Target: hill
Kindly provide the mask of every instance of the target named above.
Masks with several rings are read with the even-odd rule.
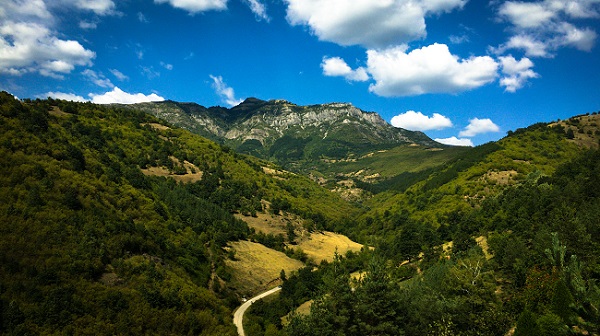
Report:
[[[129,109],[55,100],[18,100],[2,91],[0,100],[0,207],[0,334],[165,334],[236,335],[230,319],[232,309],[238,305],[238,295],[229,285],[232,270],[226,265],[228,243],[244,239],[262,239],[244,222],[234,217],[235,212],[251,216],[265,211],[294,213],[307,227],[324,227],[347,222],[346,218],[353,210],[345,201],[301,176],[280,170],[270,163],[235,153],[228,148],[184,130],[172,127],[145,113]]]
[[[251,327],[266,334],[275,328],[288,335],[595,335],[600,333],[599,253],[600,249],[600,152],[596,135],[598,114],[575,116],[565,121],[538,124],[512,132],[499,142],[483,145],[465,153],[402,192],[383,192],[366,203],[366,211],[353,234],[370,240],[375,249],[361,252],[359,256],[339,256],[332,262],[309,274],[301,272],[284,282],[280,297],[265,305],[257,305],[251,312]],[[311,302],[309,314],[295,314],[285,326],[278,321],[279,317],[306,302]],[[317,287],[313,292],[304,289]],[[360,276],[353,276],[358,269]]]
[[[435,227],[442,225],[450,225],[456,216],[463,216],[486,199],[497,195],[508,187],[544,176],[551,175],[557,167],[591,148],[598,148],[600,137],[597,126],[600,122],[600,116],[595,114],[572,117],[566,121],[536,124],[526,128],[508,132],[508,136],[496,142],[486,144],[464,151],[420,180],[401,190],[390,189],[375,196],[365,204],[371,209],[363,218],[367,223],[374,219],[389,223],[395,220],[392,215],[404,212],[410,213],[411,217]]]

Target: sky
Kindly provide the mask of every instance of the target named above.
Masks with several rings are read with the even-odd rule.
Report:
[[[235,106],[246,98],[283,99],[299,105],[347,102],[363,110],[378,113],[394,126],[424,132],[441,143],[472,146],[500,139],[510,130],[600,110],[600,50],[598,44],[600,29],[600,0],[544,0],[522,1],[486,0],[0,0],[0,88],[20,98],[55,98],[104,104],[170,100],[197,103],[206,106]]]

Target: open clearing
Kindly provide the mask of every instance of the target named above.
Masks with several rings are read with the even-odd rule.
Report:
[[[321,233],[313,233],[309,235],[305,233],[302,238],[298,239],[298,247],[304,251],[308,256],[318,263],[323,260],[332,261],[336,251],[343,256],[348,250],[356,252],[360,250],[364,245],[355,242],[343,235],[325,231]]]
[[[236,214],[235,217],[244,221],[248,224],[249,227],[254,228],[258,232],[262,232],[266,234],[271,234],[275,235],[282,234],[286,237],[286,227],[288,222],[290,222],[296,227],[301,227],[302,220],[292,215],[287,214],[283,216],[279,215],[274,215],[270,213],[257,213],[257,217],[245,216],[240,214]]]
[[[185,168],[186,172],[185,174],[176,174],[172,172],[166,167],[150,167],[146,169],[141,170],[144,175],[151,176],[158,176],[169,177],[179,182],[186,183],[190,183],[202,180],[203,173],[198,167],[188,161],[184,161],[182,165]],[[169,157],[174,163],[174,165],[180,165],[180,161],[174,157]]]
[[[235,250],[235,260],[227,260],[226,263],[233,271],[233,275],[230,284],[237,292],[244,296],[249,297],[266,289],[276,286],[279,281],[280,273],[282,269],[288,274],[293,272],[304,266],[303,262],[287,257],[284,253],[268,248],[261,244],[247,241],[230,242],[231,249]]]

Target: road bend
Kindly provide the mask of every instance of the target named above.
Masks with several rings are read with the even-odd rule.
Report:
[[[260,294],[252,298],[245,302],[235,311],[233,321],[237,328],[238,334],[241,336],[245,336],[243,325],[243,316],[246,310],[255,302],[265,297],[273,294],[281,290],[280,286],[274,288]]]

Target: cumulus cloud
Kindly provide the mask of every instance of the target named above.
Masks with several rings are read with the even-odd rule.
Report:
[[[474,145],[471,139],[465,138],[459,138],[452,136],[454,137],[444,138],[438,138],[434,139],[434,141],[447,145],[456,146],[460,146],[473,147]]]
[[[62,78],[64,74],[70,73],[77,66],[91,66],[96,55],[93,51],[86,49],[77,41],[60,39],[46,27],[36,23],[6,21],[0,25],[0,73],[15,75],[20,75],[25,73],[36,72],[48,77]]]
[[[228,86],[223,80],[222,76],[216,76],[210,75],[210,77],[213,81],[213,87],[215,91],[221,98],[223,102],[230,106],[235,106],[240,104],[244,100],[235,98],[234,89]]]
[[[406,0],[284,0],[287,5],[287,21],[293,25],[306,25],[320,40],[333,42],[344,46],[353,45],[360,45],[370,48],[384,48],[420,39],[426,36],[425,16],[447,12],[463,7],[467,0],[422,0],[418,1]]]
[[[122,91],[119,87],[114,87],[112,91],[107,92],[103,94],[89,94],[93,103],[100,104],[110,104],[114,103],[125,104],[132,104],[144,102],[160,101],[164,101],[164,98],[154,93],[147,95],[140,93],[133,93],[133,94]]]
[[[532,70],[534,64],[530,59],[525,57],[518,61],[512,56],[498,57],[502,65],[502,72],[505,76],[500,81],[500,85],[505,87],[505,90],[509,92],[514,92],[524,86],[528,81],[530,79],[540,77],[537,73]]]
[[[370,78],[365,68],[360,67],[355,70],[351,69],[346,62],[342,59],[338,57],[324,57],[322,62],[321,67],[325,76],[338,76],[346,78],[346,80],[351,81],[366,81]]]
[[[425,115],[420,112],[416,112],[411,110],[395,116],[391,120],[391,124],[395,127],[416,131],[438,130],[454,126],[453,125],[450,119],[438,113],[434,113],[431,117]]]
[[[154,0],[154,3],[159,4],[167,3],[176,8],[184,10],[191,14],[195,14],[201,12],[212,10],[223,10],[227,9],[227,4],[228,0]]]
[[[257,19],[260,20],[264,20],[268,22],[270,21],[270,17],[267,14],[265,5],[257,0],[244,0],[250,8],[253,13],[255,14]]]
[[[56,99],[79,102],[84,102],[89,101],[89,100],[75,94],[70,93],[56,92],[47,92],[47,93],[39,95],[38,94],[38,98],[43,99],[45,99],[49,97]]]
[[[492,122],[492,120],[488,118],[484,119],[472,118],[469,124],[464,130],[459,133],[459,137],[472,137],[479,134],[494,132],[499,132],[500,130],[499,126]]]
[[[497,76],[498,65],[496,61],[488,56],[471,57],[467,59],[461,59],[457,56],[451,54],[447,46],[443,44],[433,44],[407,53],[406,46],[397,47],[383,50],[368,50],[367,70],[375,81],[368,89],[378,95],[387,97],[396,96],[406,96],[430,93],[457,93],[477,88],[494,81]]]
[[[42,0],[4,0],[0,9],[0,18],[7,19],[18,22],[35,22],[43,20],[46,21],[53,21],[54,19],[47,7],[46,3]]]

